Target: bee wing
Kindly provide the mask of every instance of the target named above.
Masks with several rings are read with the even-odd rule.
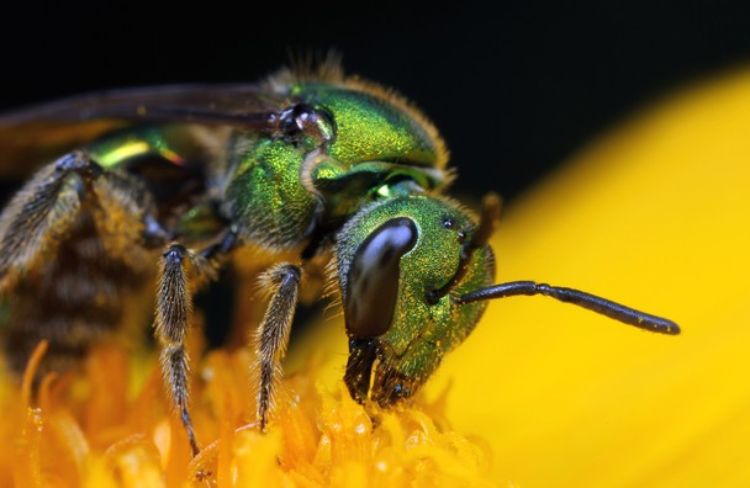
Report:
[[[88,143],[102,134],[121,127],[137,124],[177,122],[239,127],[248,130],[259,130],[267,124],[269,114],[281,108],[287,101],[283,97],[274,95],[254,84],[219,84],[215,85],[177,85],[114,90],[88,94],[23,109],[0,116],[0,175],[26,175],[30,167]]]

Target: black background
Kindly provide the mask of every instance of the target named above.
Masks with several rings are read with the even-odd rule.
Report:
[[[154,5],[101,3],[94,7],[15,5],[29,10],[22,15],[6,13],[0,33],[3,53],[0,100],[1,109],[94,89],[145,84],[194,81],[255,81],[287,62],[290,52],[339,50],[347,70],[397,88],[427,111],[444,134],[460,172],[456,191],[475,194],[494,189],[510,199],[587,142],[637,108],[690,81],[750,59],[750,9],[741,2],[635,2],[611,3],[590,1],[574,4],[562,2],[496,4],[492,11],[463,3],[442,7],[397,7],[378,2],[354,11],[328,3],[309,2],[301,6],[279,2],[232,4],[206,3],[158,8]]]

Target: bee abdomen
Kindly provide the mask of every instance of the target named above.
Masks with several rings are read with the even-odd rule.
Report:
[[[91,218],[84,213],[69,237],[62,241],[53,255],[46,256],[38,267],[29,271],[7,298],[8,312],[5,322],[4,346],[9,367],[17,372],[22,372],[30,353],[43,338],[49,341],[49,348],[40,370],[41,374],[52,370],[60,372],[75,364],[93,344],[112,335],[123,325],[126,316],[133,316],[124,312],[148,281],[150,273],[130,267],[123,258],[109,254],[98,236]]]

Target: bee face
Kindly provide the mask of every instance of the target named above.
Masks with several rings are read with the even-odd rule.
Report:
[[[477,225],[467,213],[451,202],[423,195],[412,195],[387,201],[365,209],[340,233],[338,242],[339,278],[341,285],[347,331],[352,342],[350,365],[358,370],[349,376],[369,378],[372,365],[356,360],[367,353],[358,350],[367,346],[375,352],[368,356],[376,360],[371,397],[384,407],[413,394],[440,363],[443,355],[457,345],[470,333],[484,310],[483,303],[464,305],[457,303],[455,297],[468,290],[487,285],[494,277],[493,253],[487,245],[476,249],[467,260],[462,257],[466,241],[472,237]],[[436,290],[443,290],[442,296],[435,295]],[[363,397],[361,390],[356,396]]]

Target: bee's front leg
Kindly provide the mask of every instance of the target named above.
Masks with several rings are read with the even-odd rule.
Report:
[[[261,431],[265,430],[268,420],[268,414],[272,407],[274,387],[281,373],[281,363],[287,348],[291,326],[294,316],[298,300],[298,294],[301,276],[300,266],[284,263],[272,267],[261,276],[261,282],[264,289],[271,290],[271,297],[256,337],[256,353],[258,364],[259,381],[257,399],[257,417]]]

